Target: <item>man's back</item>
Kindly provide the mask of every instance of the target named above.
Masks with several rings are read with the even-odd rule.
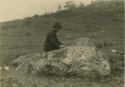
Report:
[[[44,48],[45,51],[49,51],[59,49],[61,44],[58,40],[56,33],[56,31],[52,30],[54,31],[52,31],[48,33],[45,41]]]

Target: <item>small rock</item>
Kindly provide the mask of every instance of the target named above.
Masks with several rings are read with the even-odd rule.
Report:
[[[7,71],[11,70],[10,69],[9,67],[5,66],[4,65],[4,69]]]
[[[12,87],[18,87],[18,84],[14,83],[13,85],[12,83]]]
[[[110,50],[115,53],[116,52],[118,51],[115,50]]]
[[[2,70],[2,66],[0,66],[0,70]]]

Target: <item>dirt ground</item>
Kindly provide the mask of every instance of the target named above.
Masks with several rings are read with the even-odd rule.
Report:
[[[6,70],[2,70],[2,73],[0,75],[2,75],[0,80],[1,82],[1,87],[123,87],[124,80],[123,77],[124,75],[123,74],[119,76],[115,76],[111,75],[107,77],[97,78],[82,77],[81,79],[81,77],[71,76],[67,77],[57,76],[48,76],[43,74],[43,75],[41,74],[40,76],[36,76],[34,75],[21,73],[15,70],[15,67],[9,66],[7,66],[11,69],[7,71]]]

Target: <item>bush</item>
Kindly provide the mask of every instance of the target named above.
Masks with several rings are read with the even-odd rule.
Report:
[[[112,42],[104,41],[103,43],[104,47],[111,46],[113,46],[113,43]]]
[[[101,43],[96,43],[95,46],[96,48],[101,49],[103,48],[103,44]]]
[[[108,46],[108,42],[106,41],[103,42],[105,47]]]
[[[111,66],[111,74],[116,75],[121,75],[121,73],[124,73],[124,56],[119,54],[111,54],[107,57],[109,57],[109,61]]]

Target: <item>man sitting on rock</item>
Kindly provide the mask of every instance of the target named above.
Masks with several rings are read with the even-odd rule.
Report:
[[[60,42],[59,41],[57,37],[57,33],[58,33],[61,28],[62,30],[62,27],[59,22],[56,22],[53,26],[53,30],[47,34],[46,41],[45,39],[44,50],[47,51],[45,52],[50,51],[62,48],[63,47],[65,46]]]

